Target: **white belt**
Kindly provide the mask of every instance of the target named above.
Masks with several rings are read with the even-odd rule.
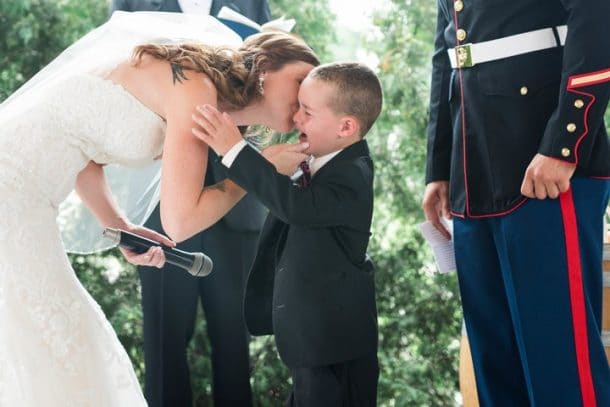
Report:
[[[488,41],[472,44],[466,44],[447,50],[452,68],[468,68],[480,63],[483,63],[541,50],[552,48],[564,45],[567,34],[567,25],[557,27],[541,29]],[[559,42],[557,40],[554,30],[556,30]]]

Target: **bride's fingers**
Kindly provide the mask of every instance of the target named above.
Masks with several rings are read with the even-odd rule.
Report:
[[[130,263],[139,266],[162,267],[165,262],[165,256],[160,246],[155,246],[149,248],[145,253],[139,254],[135,253],[131,251],[123,251],[126,258]]]
[[[166,236],[153,230],[149,229],[142,229],[138,231],[138,232],[143,236],[160,243],[166,246],[175,247],[176,245],[177,244]]]
[[[153,247],[148,251],[152,254],[149,261],[149,265],[155,267],[159,268],[163,267],[163,266],[165,262],[165,256],[163,251],[160,247],[156,246],[158,247]]]
[[[150,259],[150,255],[148,255],[148,252],[140,254],[133,252],[133,251],[122,248],[119,249],[125,258],[129,263],[137,266],[141,265],[145,265],[148,260]]]

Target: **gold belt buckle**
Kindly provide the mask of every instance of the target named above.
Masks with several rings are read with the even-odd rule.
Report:
[[[459,68],[469,68],[475,65],[473,62],[471,49],[472,43],[460,45],[455,47],[456,57],[457,64]]]

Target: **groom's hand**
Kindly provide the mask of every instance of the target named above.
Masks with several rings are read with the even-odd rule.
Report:
[[[198,138],[203,141],[220,156],[224,156],[235,144],[242,140],[241,133],[230,117],[226,112],[221,113],[213,106],[207,104],[202,106],[197,106],[196,110],[192,117],[197,126],[192,129],[192,133]]]

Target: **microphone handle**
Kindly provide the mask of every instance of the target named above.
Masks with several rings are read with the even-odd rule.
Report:
[[[192,268],[194,261],[194,256],[191,254],[175,248],[168,247],[152,241],[148,242],[139,240],[128,235],[124,232],[122,232],[121,237],[120,246],[133,251],[139,254],[144,253],[151,247],[151,242],[153,246],[160,246],[164,253],[167,263],[183,268],[188,270]]]

